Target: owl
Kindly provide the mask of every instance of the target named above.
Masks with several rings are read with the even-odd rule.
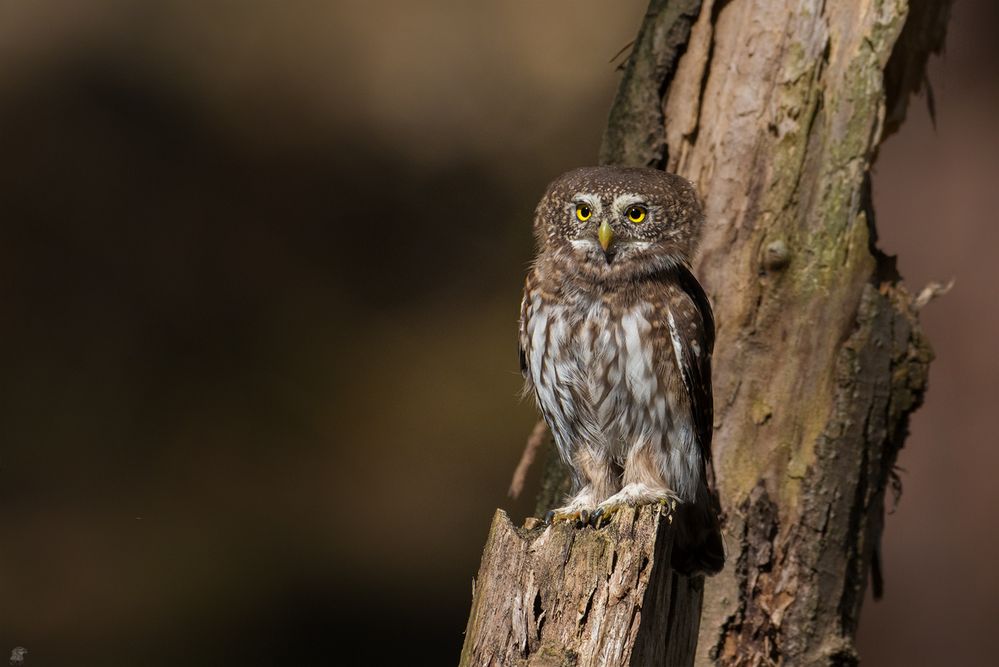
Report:
[[[538,252],[528,275],[522,300],[519,332],[520,360],[527,394],[532,394],[554,437],[559,454],[571,471],[574,491],[563,506],[549,512],[548,520],[600,526],[620,508],[659,503],[676,507],[673,568],[687,574],[718,572],[725,562],[715,499],[707,486],[713,415],[711,376],[714,323],[709,301],[689,266],[703,218],[694,188],[684,178],[658,170],[641,168],[591,167],[570,171],[551,183],[536,210],[534,226]]]

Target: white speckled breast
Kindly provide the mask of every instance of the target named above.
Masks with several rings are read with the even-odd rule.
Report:
[[[646,303],[639,303],[615,317],[608,306],[598,299],[580,303],[582,296],[567,304],[543,303],[537,295],[529,308],[526,322],[528,370],[535,388],[538,405],[552,429],[559,450],[564,460],[571,462],[575,451],[582,446],[600,450],[619,464],[623,464],[632,448],[643,443],[651,444],[657,452],[663,476],[681,497],[692,497],[699,467],[699,457],[688,412],[683,410],[657,373],[652,342],[651,307]],[[669,372],[676,372],[670,363]]]

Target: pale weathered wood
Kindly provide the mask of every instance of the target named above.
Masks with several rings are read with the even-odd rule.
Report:
[[[516,528],[501,509],[495,515],[474,586],[473,599],[460,665],[465,666],[555,666],[693,665],[703,579],[675,575],[669,567],[671,543],[670,517],[649,506],[638,510],[620,511],[605,528],[577,528],[566,523],[523,529]]]

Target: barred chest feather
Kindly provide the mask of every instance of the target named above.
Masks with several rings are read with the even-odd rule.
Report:
[[[571,461],[574,450],[581,445],[602,449],[621,465],[632,448],[641,445],[651,446],[662,459],[663,473],[681,496],[687,496],[688,487],[694,484],[692,468],[699,469],[699,456],[694,440],[689,407],[680,400],[678,372],[672,359],[657,359],[654,332],[652,304],[642,301],[616,312],[599,298],[577,297],[564,303],[545,303],[537,293],[528,304],[525,331],[528,345],[527,364],[540,408],[551,427],[563,459]]]

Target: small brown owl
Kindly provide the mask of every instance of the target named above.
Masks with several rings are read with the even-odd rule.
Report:
[[[715,503],[707,485],[713,414],[710,363],[714,339],[714,323],[709,301],[688,267],[703,218],[693,186],[681,177],[653,169],[593,167],[574,170],[555,179],[537,207],[534,228],[539,252],[526,281],[520,320],[520,355],[527,391],[533,395],[554,436],[559,453],[572,470],[575,493],[548,518],[598,526],[613,512],[625,506],[679,501],[674,568],[685,573],[715,573],[723,567],[724,557]]]

